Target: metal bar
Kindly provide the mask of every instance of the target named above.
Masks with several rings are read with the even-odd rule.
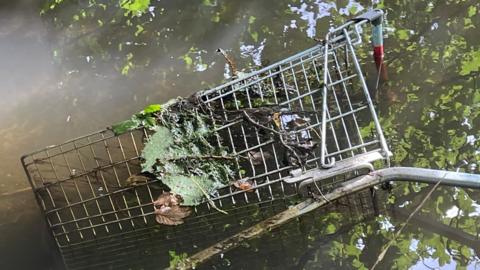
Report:
[[[60,182],[59,186],[62,194],[67,204],[67,205],[71,203],[65,191],[64,187]],[[69,211],[72,218],[75,222],[75,226],[77,229],[77,231],[80,227],[79,223],[76,221],[77,219],[75,214],[72,208],[69,208]],[[52,168],[56,179],[58,179],[58,175],[57,170],[54,165],[51,159],[49,159],[49,163],[51,167]],[[84,236],[81,231],[78,231],[79,235],[81,239],[84,239]],[[50,151],[46,150],[47,157],[50,157],[49,152]],[[77,190],[78,192],[78,187]],[[58,211],[57,214],[58,216]]]
[[[352,19],[351,20],[355,22],[361,21],[363,20],[367,20],[371,22],[373,22],[377,20],[382,18],[383,14],[383,11],[380,9],[371,9],[362,14],[359,15]]]
[[[383,150],[384,157],[387,158],[392,155],[388,149],[388,146],[383,133],[380,123],[376,114],[374,106],[369,93],[368,87],[363,76],[359,76],[360,81],[366,98],[369,106],[370,110],[376,129],[377,134],[379,137],[380,143]],[[348,44],[353,61],[358,74],[362,74],[361,68],[357,58],[350,38],[345,28],[344,30],[344,34],[347,40],[347,44]]]
[[[254,73],[255,74],[263,73],[276,68],[277,67],[292,61],[299,58],[304,55],[311,54],[317,51],[322,49],[323,45],[317,45],[300,53],[293,55],[278,62],[263,68],[259,70]],[[354,23],[358,28],[368,22],[368,20],[363,20],[358,22],[349,21],[341,26],[334,29],[329,32],[332,34],[336,34],[340,31],[340,35],[336,36],[330,40],[331,43],[335,43],[344,39],[341,31]],[[229,82],[223,85],[213,88],[202,93],[204,95],[209,95],[229,86],[236,84],[244,80],[246,78],[239,78]],[[348,31],[351,32],[353,31]]]
[[[237,152],[236,151],[232,133],[232,131],[229,124],[227,127],[228,136],[230,144],[230,146],[233,152],[233,155],[237,157],[235,160],[236,165],[238,170],[240,169],[240,165]],[[228,121],[228,117],[226,112],[225,110],[225,106],[223,98],[220,99],[220,100],[225,120]],[[217,142],[219,147],[222,147],[221,139],[219,134],[217,130]],[[215,125],[215,120],[213,116],[213,112],[211,111],[210,110],[212,120]],[[232,196],[231,198],[232,204],[236,204],[235,198]],[[232,192],[232,188],[230,186],[228,191]],[[238,104],[235,104],[236,108],[238,108]]]
[[[321,140],[321,154],[320,152],[321,166],[324,168],[329,168],[333,167],[335,160],[334,158],[330,159],[328,163],[326,160],[327,149],[326,146],[326,133],[327,111],[328,109],[327,104],[328,82],[328,75],[327,77],[328,69],[328,54],[329,38],[330,36],[328,32],[325,38],[324,53],[324,67],[323,80],[324,84],[322,94],[322,117]]]
[[[350,136],[348,132],[347,126],[345,122],[345,118],[343,116],[341,119],[342,126],[345,133],[349,149],[350,147],[351,149],[352,145],[351,140],[350,141]],[[336,93],[336,89],[335,87],[331,87],[332,91],[331,91],[335,101],[338,111],[339,114],[343,114],[338,98]],[[332,75],[328,71],[327,69],[328,78],[332,81]],[[339,72],[340,68],[337,64],[337,69]],[[351,152],[352,156],[354,155],[353,151]]]
[[[456,172],[421,168],[407,167],[392,167],[371,172],[367,175],[358,177],[345,183],[342,188],[348,191],[350,183],[356,185],[355,181],[362,181],[369,184],[364,188],[391,181],[401,181],[418,182],[430,184],[435,184],[439,181],[442,181],[441,184],[450,186],[480,189],[480,175],[476,174],[460,173]],[[323,180],[322,174],[319,172],[318,177],[312,176],[305,185],[300,185],[301,190],[300,193],[307,194],[306,190],[308,185],[314,182]],[[310,174],[315,174],[315,171]]]
[[[382,158],[381,154],[377,152],[368,153],[359,155],[354,159],[347,159],[339,161],[336,166],[332,168],[327,170],[323,170],[315,169],[307,172],[300,176],[296,177],[288,177],[281,179],[287,183],[292,183],[301,182],[308,179],[325,179],[333,176],[342,174],[346,172],[345,168],[346,169],[358,166],[359,164],[361,168],[365,164],[370,164],[374,161]],[[367,167],[372,169],[369,170],[373,171],[372,165]]]
[[[434,184],[441,180],[443,185],[454,186],[459,187],[480,189],[480,175],[476,174],[463,173],[448,171],[429,169],[409,167],[392,167],[375,171],[372,176],[378,178],[380,182],[397,181],[410,181]]]

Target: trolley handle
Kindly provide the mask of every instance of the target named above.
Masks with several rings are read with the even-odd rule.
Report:
[[[383,14],[384,14],[382,10],[380,9],[372,9],[352,19],[351,20],[351,21],[358,22],[363,20],[367,20],[373,24],[375,25],[380,23],[382,22]]]

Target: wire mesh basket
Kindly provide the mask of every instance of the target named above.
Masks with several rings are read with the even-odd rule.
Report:
[[[312,173],[324,175],[324,180],[314,185],[320,190],[325,191],[350,178],[349,172],[355,174],[362,168],[369,170],[371,161],[388,158],[389,152],[355,52],[355,46],[362,44],[361,27],[373,19],[365,15],[350,21],[338,28],[331,30],[322,43],[279,62],[210,90],[197,92],[196,96],[201,103],[209,108],[211,120],[216,132],[216,144],[236,157],[236,168],[239,172],[239,180],[252,182],[252,190],[241,190],[231,186],[223,188],[209,198],[220,208],[227,210],[230,214],[226,216],[215,211],[206,202],[194,208],[194,214],[187,218],[184,225],[173,227],[160,225],[155,222],[153,202],[162,191],[159,179],[150,180],[128,185],[130,179],[141,172],[141,151],[150,134],[147,130],[139,129],[117,136],[108,129],[78,138],[25,155],[21,161],[68,269],[83,269],[104,267],[118,261],[116,268],[127,267],[128,256],[163,253],[168,249],[187,250],[211,243],[218,237],[229,235],[246,226],[284,209],[301,192],[308,194],[308,180]],[[305,147],[306,151],[289,152],[292,142]],[[265,136],[265,130],[276,133],[277,137]],[[154,238],[158,240],[155,247],[146,243]],[[382,12],[372,11],[370,16],[380,17]],[[302,162],[297,156],[302,154]]]

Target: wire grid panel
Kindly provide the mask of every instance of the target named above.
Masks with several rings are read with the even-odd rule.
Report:
[[[47,219],[48,224],[60,248],[68,248],[80,244],[87,244],[92,241],[107,240],[114,236],[154,227],[166,233],[157,235],[157,237],[173,240],[180,235],[180,231],[202,231],[200,225],[204,227],[213,226],[218,218],[216,210],[212,212],[208,204],[203,204],[195,208],[194,214],[187,218],[184,225],[178,226],[176,232],[169,231],[167,226],[157,224],[155,220],[153,202],[164,190],[159,180],[152,179],[132,186],[128,181],[129,177],[137,175],[141,172],[140,153],[149,134],[143,129],[116,136],[109,130],[105,130],[76,139],[23,156],[22,161],[39,203]],[[234,203],[238,207],[252,203],[261,203],[296,195],[296,186],[277,181],[268,186],[258,187],[257,192],[234,191],[229,187],[231,194],[228,199],[215,199],[219,206],[230,211]],[[268,190],[282,190],[276,197],[258,196],[261,192],[267,194]],[[274,184],[282,187],[272,187]]]
[[[229,209],[228,215],[217,212],[212,212],[208,215],[190,219],[184,224],[177,226],[152,226],[128,232],[116,234],[109,237],[96,240],[82,242],[77,245],[61,248],[64,260],[69,269],[162,269],[168,266],[170,260],[168,250],[175,250],[178,254],[185,252],[190,254],[220,241],[247,227],[251,226],[287,208],[291,202],[283,200],[276,200],[257,204],[249,204]]]
[[[113,233],[122,231],[126,228],[133,228],[139,225],[149,223],[145,215],[152,212],[153,191],[149,185],[142,185],[135,188],[125,188],[128,177],[140,172],[140,163],[139,156],[142,148],[145,134],[140,131],[129,133],[116,137],[109,131],[102,131],[27,155],[22,160],[32,185],[49,224],[57,241],[60,246]]]

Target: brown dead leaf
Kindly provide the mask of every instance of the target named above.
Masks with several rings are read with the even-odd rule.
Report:
[[[182,224],[184,223],[183,219],[187,217],[191,214],[191,210],[189,207],[177,206],[179,205],[175,206],[170,206],[172,207],[164,206],[159,207],[161,208],[155,209],[156,219],[156,221],[161,224],[170,225],[177,225]]]
[[[241,181],[243,180],[238,180],[233,183],[233,185],[237,188],[243,190],[247,192],[253,192],[253,182],[251,180]]]
[[[187,217],[192,213],[190,207],[180,206],[180,204],[183,200],[180,195],[168,192],[164,192],[153,202],[155,209],[156,220],[159,224],[172,225],[178,225],[184,223],[183,219]]]

